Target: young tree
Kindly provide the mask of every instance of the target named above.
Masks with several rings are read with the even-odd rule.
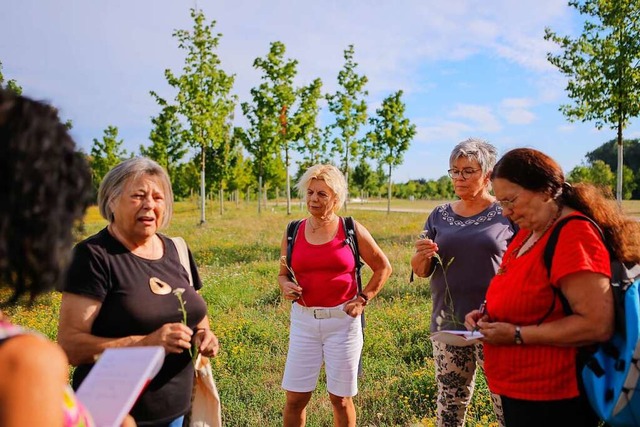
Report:
[[[232,132],[231,123],[229,125],[230,132],[222,143],[210,148],[207,153],[207,167],[206,171],[208,188],[212,189],[217,187],[219,203],[219,214],[223,216],[224,208],[224,190],[227,183],[241,158],[241,148],[242,150],[241,140]],[[222,160],[225,162],[225,167],[219,167],[218,162]]]
[[[364,98],[369,94],[364,88],[368,80],[366,76],[356,74],[357,63],[353,60],[354,54],[354,46],[350,44],[344,52],[345,65],[338,75],[338,82],[340,87],[334,95],[327,95],[329,109],[335,116],[335,123],[331,126],[338,131],[338,136],[333,139],[333,149],[341,158],[341,168],[349,185],[349,177],[350,159],[356,158],[362,152],[362,147],[357,137],[359,130],[367,121],[367,106]],[[347,201],[344,206],[347,210]]]
[[[568,180],[573,183],[584,182],[591,183],[595,185],[603,186],[612,189],[615,187],[615,176],[608,164],[601,160],[595,160],[589,165],[584,165],[578,166],[571,170],[568,175]]]
[[[289,173],[291,144],[293,132],[291,132],[290,111],[296,101],[297,95],[293,82],[296,75],[298,61],[284,58],[286,47],[281,41],[271,42],[269,53],[263,58],[256,58],[253,64],[254,68],[262,71],[262,83],[251,91],[255,101],[260,100],[260,120],[258,124],[261,128],[260,133],[262,137],[271,139],[276,148],[283,151],[286,175],[287,213],[290,214],[290,180]],[[244,114],[252,114],[251,108],[247,108]],[[257,112],[253,111],[254,117]]]
[[[257,182],[258,196],[258,213],[261,213],[262,197],[265,187],[265,183],[275,177],[277,167],[275,160],[278,156],[278,147],[273,139],[268,138],[269,130],[262,126],[264,113],[263,100],[260,94],[252,88],[252,93],[255,104],[243,103],[242,106],[243,111],[249,123],[247,129],[236,127],[233,131],[241,141],[244,148],[252,155],[251,166],[252,173]]]
[[[640,70],[638,66],[640,59],[640,3],[636,0],[570,0],[569,5],[577,9],[580,14],[586,16],[582,34],[574,39],[567,36],[559,36],[549,28],[545,28],[545,39],[553,41],[560,46],[563,52],[557,56],[548,52],[547,59],[569,78],[566,89],[569,96],[575,103],[560,106],[560,111],[571,120],[594,121],[597,128],[601,128],[606,125],[617,130],[618,155],[616,197],[620,203],[622,196],[623,172],[623,131],[628,125],[631,118],[640,115]]]
[[[175,106],[168,105],[164,100],[156,95],[152,92],[162,109],[158,115],[152,118],[152,127],[149,137],[151,144],[149,147],[140,146],[140,154],[154,160],[166,169],[171,179],[172,187],[178,182],[178,166],[188,151],[185,143],[182,139],[183,129],[177,117]],[[174,187],[174,195],[178,197],[183,197],[187,194],[180,194],[176,192]]]
[[[186,50],[185,63],[181,75],[177,76],[168,68],[164,73],[169,84],[178,90],[176,97],[176,111],[186,124],[182,138],[200,151],[200,169],[201,223],[205,222],[206,185],[205,183],[207,150],[211,149],[218,152],[227,152],[220,147],[227,141],[231,125],[231,119],[237,100],[236,96],[231,94],[235,76],[228,74],[221,69],[221,61],[215,52],[223,34],[212,34],[216,21],[206,24],[206,18],[201,10],[191,9],[191,16],[194,21],[193,31],[177,30],[172,35],[178,39],[180,49]],[[208,160],[215,162],[214,170],[226,170],[229,166],[228,159],[217,157]]]
[[[118,138],[118,128],[114,126],[109,126],[104,131],[102,141],[94,138],[90,154],[90,163],[94,188],[97,191],[102,180],[109,170],[130,156],[123,148],[123,140]]]
[[[408,149],[411,141],[416,133],[416,126],[409,121],[405,116],[406,107],[401,98],[404,91],[400,90],[384,99],[380,108],[376,110],[377,116],[370,119],[370,123],[373,129],[369,134],[369,137],[372,142],[372,150],[375,157],[379,159],[381,163],[388,166],[387,213],[389,214],[392,194],[392,172],[393,168],[402,164],[404,154]]]
[[[368,162],[363,158],[361,158],[359,164],[354,168],[352,176],[352,182],[360,191],[360,198],[365,199],[369,193],[376,191],[377,185],[377,177],[376,173]]]

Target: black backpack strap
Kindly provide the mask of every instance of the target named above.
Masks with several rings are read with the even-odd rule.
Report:
[[[346,235],[345,244],[349,245],[354,256],[356,268],[356,278],[358,293],[362,292],[362,288],[361,269],[364,264],[361,259],[359,253],[355,222],[352,216],[341,217],[341,221]],[[364,332],[366,323],[364,310],[361,315],[361,322],[363,337],[364,339]],[[358,368],[358,376],[362,376],[363,372],[362,363],[362,355],[361,353]]]
[[[286,231],[287,239],[286,262],[288,267],[291,268],[291,259],[293,250],[293,246],[297,235],[298,230],[302,220],[294,220],[288,223]]]
[[[358,292],[362,292],[361,269],[364,264],[361,259],[359,253],[355,222],[352,216],[347,217],[341,217],[343,227],[346,237],[345,244],[349,245],[354,257],[356,268],[356,277],[358,289]]]
[[[604,234],[601,229],[595,221],[588,217],[580,215],[573,215],[560,219],[552,230],[543,252],[543,258],[549,279],[551,278],[551,269],[556,246],[558,242],[560,233],[562,229],[569,221],[576,220],[580,220],[590,222],[598,231],[603,241],[606,245]],[[549,309],[538,323],[539,326],[553,311],[555,306],[556,295],[561,303],[565,314],[568,315],[572,313],[569,302],[562,293],[559,287],[554,284],[550,284],[554,293],[554,297],[551,305]]]

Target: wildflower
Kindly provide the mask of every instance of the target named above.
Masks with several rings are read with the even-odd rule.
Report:
[[[448,309],[449,313],[445,313],[445,310],[441,310],[440,316],[438,316],[441,320],[440,322],[447,318],[455,325],[462,325],[463,323],[459,321],[456,317],[454,313],[454,304],[449,285],[447,278],[447,272],[455,257],[450,258],[446,264],[443,261],[443,260],[438,253],[434,254],[434,258],[436,258],[437,262],[436,266],[440,266],[442,268],[444,281],[445,281],[445,307]],[[438,323],[438,329],[440,329],[441,323]]]
[[[183,298],[183,294],[186,290],[183,288],[177,288],[173,290],[173,293],[177,298],[180,306],[178,310],[182,315],[182,322],[184,325],[188,325],[187,320],[187,311],[185,306],[187,302]],[[192,340],[192,344],[189,349],[189,353],[193,362],[195,367],[195,360],[197,356],[197,350],[195,347],[195,342],[196,341]]]

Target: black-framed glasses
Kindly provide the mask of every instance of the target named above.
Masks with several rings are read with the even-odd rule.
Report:
[[[449,169],[447,172],[451,179],[461,177],[465,180],[471,177],[472,175],[481,170],[482,169],[464,168],[462,170],[454,169]]]
[[[519,196],[519,194],[517,194],[513,199],[501,200],[497,200],[497,203],[504,209],[508,209],[512,210],[515,205],[515,203]]]

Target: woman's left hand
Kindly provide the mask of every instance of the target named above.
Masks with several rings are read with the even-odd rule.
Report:
[[[510,323],[500,322],[491,322],[481,318],[477,323],[480,331],[483,335],[482,341],[495,345],[515,345],[515,330],[516,326]]]
[[[210,329],[206,328],[198,328],[194,337],[196,346],[198,349],[199,353],[206,357],[214,357],[218,354],[219,350],[219,343],[218,339],[215,335]]]
[[[360,299],[356,299],[346,303],[343,310],[350,316],[355,318],[356,317],[360,315],[364,312],[364,305]]]

